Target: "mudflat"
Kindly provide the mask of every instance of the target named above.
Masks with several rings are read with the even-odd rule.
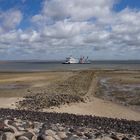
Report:
[[[140,120],[140,71],[120,70],[87,70],[83,71],[68,71],[46,72],[11,72],[0,73],[0,108],[14,108],[30,110],[37,111],[45,111],[54,112],[71,113],[83,115],[93,115],[107,117],[118,118],[122,118],[130,120]]]

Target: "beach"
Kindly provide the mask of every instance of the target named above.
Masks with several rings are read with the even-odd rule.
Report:
[[[139,70],[115,70],[110,69],[106,70],[77,70],[57,71],[35,72],[0,72],[0,102],[1,120],[6,120],[8,121],[14,118],[13,123],[18,123],[18,120],[27,123],[31,121],[35,126],[35,120],[40,125],[42,125],[42,136],[44,133],[43,128],[44,130],[43,124],[46,123],[50,126],[54,125],[61,128],[63,126],[65,130],[63,136],[68,139],[68,129],[72,128],[76,129],[73,120],[82,115],[83,119],[79,120],[79,127],[77,124],[77,130],[84,129],[82,136],[77,136],[77,132],[72,132],[71,137],[76,135],[75,140],[76,138],[86,139],[90,139],[84,133],[92,131],[92,139],[94,137],[93,133],[98,132],[102,134],[96,138],[107,137],[111,139],[111,131],[117,137],[129,137],[130,131],[127,127],[127,123],[125,122],[122,128],[120,125],[120,129],[115,128],[111,125],[106,132],[106,122],[110,121],[109,125],[113,123],[123,123],[123,119],[127,121],[131,124],[129,128],[134,127],[134,131],[135,132],[131,131],[132,137],[137,138],[139,131],[137,131],[137,126],[139,129],[140,115],[140,106],[139,102],[140,98],[140,76],[139,78],[140,72]],[[104,122],[99,125],[96,121],[90,126],[90,121],[95,119],[94,117],[96,117]],[[47,121],[48,115],[53,117],[53,121]],[[37,119],[42,117],[41,113],[48,113],[44,115],[44,119],[39,120]],[[32,114],[37,113],[41,114],[36,116],[38,118],[33,118]],[[24,113],[27,115],[20,115],[19,111]],[[40,132],[36,132],[35,136],[40,135]],[[98,125],[95,129],[93,125]],[[81,126],[81,120],[84,124]],[[69,121],[64,119],[69,118]],[[34,133],[35,131],[33,128],[32,130]],[[63,122],[61,121],[64,116]],[[4,127],[2,132],[5,131]],[[55,115],[57,119],[55,121]],[[46,128],[48,131],[49,127]],[[39,128],[36,129],[39,131]],[[5,122],[1,121],[5,124]]]
[[[39,108],[44,111],[73,113],[75,114],[94,115],[106,117],[121,118],[132,120],[140,120],[139,103],[138,105],[139,99],[139,93],[137,96],[137,101],[135,100],[135,104],[128,101],[123,101],[123,96],[126,100],[130,97],[124,97],[124,93],[123,93],[126,89],[122,89],[122,96],[120,100],[121,87],[119,87],[120,92],[116,90],[117,94],[113,93],[113,99],[110,94],[109,96],[102,94],[110,91],[106,91],[105,87],[101,86],[101,80],[110,78],[110,85],[113,81],[117,87],[120,82],[128,86],[126,86],[127,90],[130,83],[130,87],[134,86],[133,92],[139,91],[140,80],[139,75],[140,71],[126,71],[104,70],[88,70],[90,71],[84,70],[86,71],[70,71],[48,72],[29,72],[21,73],[17,72],[7,73],[1,73],[0,76],[1,77],[0,82],[0,108],[17,108],[17,102],[24,100],[26,96],[36,96],[37,93],[44,97],[48,94],[49,96],[57,94],[71,95],[75,96],[76,95],[84,99],[84,102],[74,101],[73,100],[69,103],[63,103],[55,106],[46,107]],[[128,96],[130,91],[128,90],[126,94]],[[111,85],[110,89],[113,90],[113,85]],[[131,95],[131,98],[136,98]]]

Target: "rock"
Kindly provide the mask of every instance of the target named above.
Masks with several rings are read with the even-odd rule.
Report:
[[[73,135],[73,136],[70,137],[66,140],[83,140],[77,136]]]
[[[129,140],[129,138],[125,137],[123,137],[122,140]]]
[[[48,129],[50,130],[45,130],[43,134],[50,136],[53,136],[51,137],[55,136],[56,132],[52,131],[54,130]]]
[[[13,133],[7,132],[5,133],[6,139],[7,140],[15,140],[15,137]]]
[[[31,139],[30,139],[24,136],[20,136],[17,140],[33,140]]]
[[[86,133],[84,134],[88,139],[92,139],[93,135],[90,133]]]
[[[115,134],[111,134],[111,136],[110,137],[114,140],[119,140],[119,139]]]
[[[0,121],[0,129],[3,129],[4,127],[4,122]]]
[[[37,136],[36,135],[32,137],[32,140],[37,140]]]
[[[14,133],[14,130],[11,128],[4,128],[0,130],[4,132]]]
[[[70,127],[69,132],[74,133],[75,131],[72,127],[71,129]]]
[[[65,128],[61,126],[60,127],[59,125],[58,130],[61,131],[65,130]]]
[[[61,131],[62,132],[58,132],[57,135],[62,139],[67,138],[67,137],[66,133]]]
[[[79,137],[82,137],[83,135],[83,133],[79,131],[77,133],[76,131],[76,135]]]
[[[28,128],[29,128],[33,129],[35,126],[33,122],[29,121],[27,124]]]
[[[2,132],[0,132],[0,140],[6,140],[6,135]]]
[[[56,140],[61,140],[61,138],[57,135],[56,134],[53,138]]]
[[[94,134],[95,138],[101,137],[103,135],[99,132],[97,132]]]
[[[107,136],[105,136],[100,139],[102,140],[113,140],[113,139]]]
[[[29,139],[29,140],[33,140],[32,139],[34,135],[30,132],[27,132],[22,135],[23,136]]]
[[[56,139],[51,136],[42,135],[44,136],[41,137],[43,138],[38,140],[54,140]]]
[[[22,127],[18,127],[18,130],[22,131],[26,130]]]

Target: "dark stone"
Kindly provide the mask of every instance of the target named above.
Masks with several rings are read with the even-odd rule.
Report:
[[[123,137],[122,140],[129,140],[129,138],[125,137]]]
[[[22,135],[23,136],[24,136],[28,138],[28,139],[32,139],[33,135],[34,136],[31,132],[27,132]]]
[[[2,128],[4,129],[0,129],[0,131],[5,132],[9,132],[14,133],[14,130],[11,128]]]
[[[97,132],[94,134],[95,138],[101,137],[99,136],[103,135],[99,132]]]
[[[3,129],[5,125],[4,124],[1,120],[0,122],[0,129]]]
[[[37,140],[43,140],[43,139],[41,135],[40,134],[37,138]]]
[[[3,133],[1,133],[0,136],[0,140],[7,140],[6,137],[7,136]]]
[[[71,129],[70,127],[69,132],[73,133],[76,132],[72,127]]]
[[[90,133],[86,133],[84,134],[88,139],[92,139],[93,135]]]
[[[111,136],[110,137],[114,140],[119,140],[119,139],[115,134],[111,134]]]
[[[45,112],[41,112],[26,110],[22,110],[6,109],[2,109],[1,107],[0,112],[0,118],[5,119],[11,119],[15,118],[23,120],[35,121],[42,122],[46,122],[48,125],[51,121],[52,124],[54,124],[58,123],[67,125],[73,127],[81,127],[81,123],[82,121],[82,126],[85,127],[93,128],[99,130],[107,130],[116,132],[121,133],[134,135],[139,136],[140,132],[140,121],[131,121],[123,119],[117,119],[102,117],[91,116],[85,115],[77,115],[65,113],[55,113]],[[1,131],[6,132],[4,131],[9,132],[9,131],[13,133],[13,130],[9,130],[3,129]],[[69,132],[74,133],[75,133],[74,129],[69,129]],[[96,137],[100,136],[102,134],[95,133]],[[126,140],[126,139],[125,137],[124,140]],[[75,130],[77,130],[76,128]]]

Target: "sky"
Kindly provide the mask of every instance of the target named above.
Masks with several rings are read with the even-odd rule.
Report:
[[[0,60],[30,60],[34,59],[47,60],[61,60],[70,55],[75,57],[86,56],[93,60],[106,60],[110,59],[121,60],[140,59],[140,0],[0,0]]]

